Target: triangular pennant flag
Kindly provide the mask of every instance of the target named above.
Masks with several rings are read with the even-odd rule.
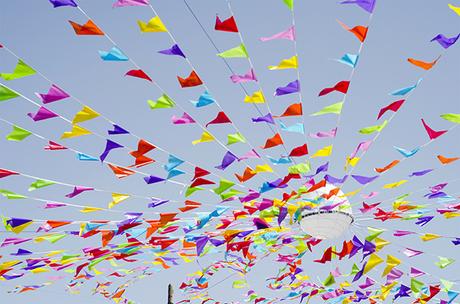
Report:
[[[206,91],[202,94],[201,94],[198,100],[199,101],[191,101],[194,105],[196,107],[202,107],[215,103],[215,99],[210,95],[208,91]]]
[[[251,68],[246,74],[242,75],[238,75],[234,74],[230,76],[231,81],[234,83],[242,83],[251,81],[255,81],[257,82],[258,80],[253,69]]]
[[[285,111],[279,116],[273,116],[276,118],[282,117],[297,116],[303,116],[302,103],[295,103],[290,105],[285,109]]]
[[[244,44],[242,42],[241,44],[233,48],[227,50],[216,55],[222,58],[247,58],[249,57],[246,49]]]
[[[25,63],[22,59],[18,59],[18,62],[12,73],[0,73],[0,77],[7,81],[12,80],[13,80],[36,74],[36,71]]]
[[[241,133],[238,132],[233,134],[228,134],[227,136],[228,142],[227,140],[227,145],[231,145],[239,142],[244,143],[246,143],[246,139],[244,137]]]
[[[391,111],[396,112],[398,111],[405,101],[406,100],[399,100],[392,103],[385,107],[381,108],[378,115],[377,120],[381,118],[387,111]]]
[[[153,82],[153,81],[143,70],[139,69],[137,70],[131,70],[126,73],[125,76],[130,76],[147,80],[151,82]]]
[[[262,149],[266,149],[271,148],[280,145],[284,144],[280,134],[278,133],[277,132],[274,136],[266,140],[266,142],[264,146],[261,146]]]
[[[460,114],[446,113],[448,114],[442,114],[440,117],[448,121],[458,124],[460,124]]]
[[[183,88],[190,87],[198,86],[203,84],[203,83],[196,72],[193,70],[187,78],[182,78],[178,76],[177,77],[181,87]]]
[[[349,81],[340,81],[332,87],[323,89],[324,90],[320,91],[319,96],[323,96],[335,91],[345,94],[349,91],[348,90],[350,83]]]
[[[229,32],[238,32],[238,30],[234,17],[232,16],[222,21],[220,19],[217,15],[216,17],[215,28],[215,30]]]
[[[72,124],[75,124],[93,119],[100,116],[101,115],[89,107],[88,106],[84,106],[82,110],[81,110],[77,113],[76,114],[72,121]]]
[[[114,46],[108,52],[106,51],[99,51],[99,54],[102,60],[107,61],[128,61],[129,59],[118,47]]]
[[[283,59],[278,65],[274,66],[269,66],[268,69],[271,70],[291,69],[297,69],[298,67],[298,62],[297,57],[296,55],[292,57],[287,59]]]
[[[13,125],[13,129],[6,137],[7,140],[12,141],[21,141],[23,140],[32,134],[32,133],[26,130],[15,125]]]
[[[55,184],[55,182],[41,179],[38,179],[29,186],[28,191],[31,191],[42,188]]]
[[[97,25],[90,19],[83,25],[81,25],[75,22],[71,21],[69,21],[74,30],[77,35],[104,35],[103,31],[97,27]]]
[[[388,123],[388,122],[386,119],[381,125],[377,125],[363,128],[359,130],[359,133],[364,134],[371,134],[377,132],[381,132],[385,127]]]
[[[337,114],[337,115],[341,113],[343,105],[343,102],[339,102],[325,107],[319,111],[312,114],[310,115],[312,116],[316,116],[328,114]]]
[[[113,172],[116,176],[116,177],[120,179],[131,175],[135,174],[136,172],[126,168],[118,166],[116,166],[112,164],[108,164],[108,165]]]
[[[123,201],[129,198],[130,196],[131,195],[116,193],[112,193],[112,201],[108,204],[108,208],[110,209],[117,205]]]
[[[208,127],[208,125],[215,124],[221,124],[228,123],[232,123],[231,121],[224,112],[220,111],[222,112],[218,112],[217,117],[212,120],[206,124],[206,127]]]
[[[265,103],[265,98],[263,93],[260,89],[259,91],[255,91],[251,96],[246,95],[244,101],[244,102],[249,103]]]
[[[59,115],[44,107],[40,107],[36,113],[28,113],[27,115],[35,121],[39,121],[48,119],[56,117],[60,116]]]
[[[201,143],[213,141],[215,140],[213,136],[208,132],[207,131],[203,131],[203,132],[200,139],[192,141],[192,144],[195,145],[199,143]]]
[[[352,28],[349,27],[343,23],[341,21],[337,20],[340,25],[346,30],[354,34],[362,44],[365,40],[367,35],[368,29],[369,28],[359,25]]]
[[[61,100],[69,97],[71,96],[57,86],[53,84],[52,85],[46,94],[42,94],[36,93],[36,95],[43,101],[41,102],[45,104]]]
[[[439,137],[447,132],[447,130],[436,131],[432,129],[428,126],[424,120],[425,119],[421,119],[423,125],[431,141]]]
[[[102,162],[104,162],[105,158],[107,157],[111,150],[119,148],[123,148],[123,146],[113,141],[107,139],[106,142],[106,146],[103,152],[99,157]]]
[[[111,6],[114,7],[118,7],[135,6],[147,6],[149,5],[149,1],[147,0],[118,0]]]
[[[152,110],[155,109],[168,108],[172,108],[175,106],[175,102],[167,95],[166,94],[162,94],[156,101],[150,100],[147,101],[147,102]]]
[[[440,58],[439,56],[437,59],[432,62],[426,62],[419,60],[417,60],[413,58],[409,58],[406,60],[412,64],[425,70],[430,70],[437,62]]]
[[[159,16],[154,16],[156,17],[151,18],[147,23],[143,21],[139,20],[137,21],[140,31],[145,33],[146,32],[167,32],[167,30],[160,18]]]
[[[92,132],[82,127],[75,124],[73,124],[72,127],[71,131],[65,132],[61,135],[61,139],[71,138],[86,135],[92,134]]]
[[[185,55],[177,44],[174,44],[171,48],[159,51],[158,52],[158,53],[166,55],[173,55],[180,56],[184,58],[186,58],[186,56]]]
[[[19,94],[5,86],[1,84],[0,85],[0,101],[3,101],[15,98],[21,95],[19,95]]]
[[[292,26],[286,30],[273,35],[268,37],[263,37],[259,39],[264,42],[273,40],[278,39],[285,39],[293,41],[296,39],[294,26]]]

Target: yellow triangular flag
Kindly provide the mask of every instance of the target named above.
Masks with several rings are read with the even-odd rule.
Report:
[[[254,171],[252,171],[256,173],[265,172],[273,172],[272,168],[267,164],[263,164],[265,165],[256,165],[256,167]]]
[[[205,130],[202,134],[200,139],[192,141],[192,144],[195,145],[199,143],[209,142],[214,140],[214,138],[211,134],[206,131]]]
[[[104,210],[103,208],[91,207],[85,207],[79,211],[83,213],[87,213],[94,212]]]
[[[439,238],[442,236],[435,234],[427,233],[423,235],[420,238],[424,241],[428,241]]]
[[[167,32],[167,30],[165,26],[162,22],[159,16],[154,16],[156,17],[151,18],[147,23],[143,21],[139,20],[137,21],[141,32]]]
[[[390,273],[393,268],[397,266],[401,263],[401,261],[395,257],[390,255],[387,255],[387,259],[386,264],[387,265],[382,274],[382,277],[386,276],[389,272]]]
[[[297,57],[296,55],[292,57],[287,59],[282,60],[277,66],[268,66],[269,70],[291,69],[297,69],[298,65]]]
[[[453,6],[452,4],[448,4],[448,7],[456,13],[456,14],[460,16],[460,7]]]
[[[364,270],[363,274],[366,274],[375,267],[383,262],[384,260],[377,255],[376,254],[372,254],[368,260],[364,268]]]
[[[244,102],[249,103],[265,103],[265,98],[263,92],[260,90],[255,92],[250,96],[246,95],[244,101]]]
[[[329,156],[332,152],[332,150],[333,146],[331,145],[329,146],[327,146],[315,152],[311,157],[311,158],[320,157],[325,157]]]
[[[78,112],[75,116],[72,121],[72,124],[75,124],[93,119],[100,116],[101,115],[89,107],[88,106],[84,106],[83,109]]]
[[[385,189],[389,189],[398,187],[407,182],[409,180],[403,180],[393,183],[387,184],[382,187]]]
[[[112,201],[108,204],[108,208],[112,208],[116,205],[120,203],[130,197],[129,195],[117,193],[112,193]]]
[[[65,132],[61,135],[61,139],[71,138],[85,135],[92,134],[92,132],[80,126],[76,125],[72,125],[72,129],[71,131]]]

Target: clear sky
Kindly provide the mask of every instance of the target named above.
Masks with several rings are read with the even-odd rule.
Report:
[[[200,137],[201,131],[196,125],[175,126],[170,123],[171,115],[182,116],[180,109],[150,111],[146,101],[161,96],[159,90],[146,82],[122,76],[132,67],[130,63],[104,62],[98,57],[98,50],[108,50],[113,46],[106,38],[94,36],[76,36],[67,20],[83,23],[87,21],[79,10],[71,8],[53,9],[47,0],[0,1],[0,41],[55,83],[119,125],[190,162],[208,168],[218,165],[225,151],[218,144],[210,143],[192,146],[191,141]],[[330,175],[339,176],[343,174],[344,159],[364,137],[358,133],[358,129],[375,124],[378,109],[396,100],[387,93],[414,84],[424,73],[407,62],[408,56],[431,62],[442,52],[442,47],[429,41],[440,32],[450,37],[459,34],[460,17],[447,8],[448,0],[379,0],[343,111],[330,165]],[[360,43],[337,23],[338,19],[349,25],[367,24],[368,14],[354,6],[340,6],[334,0],[311,1],[297,0],[295,8],[298,51],[306,132],[329,130],[335,126],[336,116],[310,117],[309,114],[341,99],[337,93],[318,99],[318,91],[350,76],[350,68],[333,61],[346,53],[356,53]],[[399,157],[393,146],[409,149],[425,144],[428,139],[420,121],[423,117],[435,130],[448,129],[452,125],[438,117],[444,113],[460,113],[458,97],[460,49],[457,45],[447,51],[433,70],[426,74],[418,88],[387,127],[357,167],[355,174],[370,176],[374,174],[373,169]],[[188,76],[191,68],[179,57],[169,57],[156,53],[173,45],[167,33],[140,33],[135,20],[150,20],[153,11],[144,7],[112,9],[111,0],[79,0],[80,7],[140,66],[178,103],[202,123],[212,120],[215,110],[196,110],[188,100],[196,100],[203,88],[180,89],[175,76]],[[0,167],[75,185],[87,185],[116,192],[183,200],[182,188],[170,183],[149,187],[139,177],[117,180],[106,166],[96,162],[78,162],[72,153],[44,151],[42,140],[33,137],[19,143],[3,140],[12,127],[0,121]],[[152,4],[199,74],[225,111],[253,147],[261,146],[272,133],[264,124],[254,125],[249,118],[259,116],[255,108],[243,102],[244,92],[229,80],[229,71],[181,0],[162,1],[152,0]],[[269,101],[272,113],[279,114],[291,103],[299,101],[292,97],[273,98],[273,91],[298,77],[293,71],[269,71],[267,67],[293,55],[292,43],[288,41],[261,42],[258,38],[276,33],[291,26],[291,16],[281,0],[233,0],[232,5],[236,19],[262,87]],[[6,293],[16,285],[42,282],[54,274],[48,273],[0,283],[1,303],[60,303],[66,299],[71,303],[105,303],[100,296],[91,297],[89,288],[82,288],[81,294],[69,296],[62,281],[36,292],[18,295]],[[431,144],[414,158],[406,161],[366,190],[379,192],[382,185],[406,178],[410,172],[437,167],[436,155],[459,156],[459,130],[455,129]],[[103,219],[121,220],[122,213],[81,213],[76,209],[44,210],[40,202],[32,200],[9,201],[0,196],[0,215],[38,219],[82,220]],[[190,263],[140,280],[126,292],[137,303],[166,303],[166,286],[170,282],[178,286],[186,274],[200,269],[198,263]],[[36,111],[36,107],[24,99],[0,103],[0,117],[56,141],[63,132],[69,130],[69,123],[59,119],[35,123],[25,114]],[[225,50],[239,44],[238,35],[213,31],[215,15],[227,18],[230,14],[225,0],[187,0],[219,49]],[[406,244],[430,253],[409,262],[447,279],[458,280],[458,264],[441,272],[433,264],[438,255],[459,258],[460,254],[446,239],[424,245],[414,238]],[[395,189],[382,192],[382,200],[458,177],[459,165],[454,164]],[[70,200],[64,197],[70,188],[53,186],[32,194],[46,200],[104,207],[110,200],[110,194],[96,192]],[[359,224],[390,229],[405,229],[452,235],[459,219],[446,221],[439,219],[422,229],[412,222],[391,224],[374,221]],[[53,245],[42,243],[23,246],[28,250],[39,252],[64,248],[73,253],[84,247],[99,246],[99,239],[67,238]],[[49,84],[38,76],[11,81],[8,85],[37,102],[34,92],[46,92]],[[274,295],[264,288],[264,279],[276,273],[270,259],[258,263],[247,279],[260,294]],[[96,135],[68,140],[67,144],[77,150],[98,156],[104,148],[104,140]],[[232,290],[229,279],[209,292],[224,302],[242,300],[242,290]],[[32,180],[24,178],[0,179],[0,188],[25,193]],[[82,106],[69,100],[51,105],[53,110],[70,119]],[[117,210],[149,212],[146,200],[132,198]],[[316,256],[306,255],[304,259],[310,276],[324,279],[328,271],[311,262]],[[161,176],[167,155],[159,153],[154,155],[157,163],[139,171]],[[0,72],[11,71],[17,59],[0,49]],[[101,118],[84,125],[103,135],[110,126]],[[304,136],[282,133],[288,148],[303,144]],[[242,75],[249,68],[245,59],[234,59],[229,61],[235,71]],[[110,155],[111,162],[125,164],[131,161],[130,156],[117,152]],[[235,131],[227,126],[211,128],[223,143],[227,134]],[[243,172],[246,165],[242,162],[219,174],[233,179],[233,172]],[[121,144],[133,148],[137,144],[134,137],[117,137]],[[308,141],[310,151],[315,151],[327,144],[327,141]],[[240,156],[249,150],[249,145],[237,144],[231,149]],[[18,248],[0,248],[3,261]],[[217,204],[215,197],[203,195],[200,200],[210,205]],[[263,155],[278,157],[285,151],[277,148]],[[346,182],[344,192],[356,189],[357,183]],[[447,191],[458,194],[458,183],[452,182]],[[394,245],[385,252],[396,255],[400,248]],[[248,184],[254,188],[260,186],[261,179]],[[213,258],[204,258],[199,264],[206,265]],[[285,175],[286,166],[274,168]],[[225,273],[215,278],[216,282],[225,277]],[[201,211],[212,210],[210,206],[204,206]],[[318,166],[322,162],[314,160],[313,165]],[[189,176],[177,179],[187,182]],[[360,197],[351,202],[360,204]],[[256,90],[250,84],[247,90]],[[295,118],[285,122],[296,123]]]

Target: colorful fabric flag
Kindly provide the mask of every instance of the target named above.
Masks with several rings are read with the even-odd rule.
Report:
[[[80,194],[87,191],[93,191],[94,189],[95,188],[79,186],[75,186],[72,192],[65,195],[65,197],[70,198],[72,198],[79,195]]]
[[[451,163],[460,159],[460,157],[456,157],[450,158],[444,157],[443,155],[439,155],[437,156],[438,160],[442,163],[441,164],[445,165]]]
[[[238,160],[238,157],[231,152],[229,151],[227,151],[222,160],[221,164],[215,167],[216,168],[222,170],[224,170],[229,166],[235,161]]]
[[[420,149],[420,147],[414,148],[413,150],[409,151],[405,149],[397,147],[394,147],[395,149],[405,157],[407,158],[412,156],[416,154]]]
[[[251,117],[252,122],[256,123],[260,122],[264,122],[272,124],[275,124],[275,122],[271,114],[272,113],[269,113],[265,115],[260,117],[252,118]]]
[[[72,127],[71,131],[65,132],[61,135],[61,139],[71,138],[86,135],[92,134],[92,132],[82,127],[75,124],[73,124]]]
[[[297,69],[298,67],[298,63],[297,56],[295,55],[290,58],[286,59],[284,59],[276,66],[269,66],[268,69],[271,70],[291,69]]]
[[[144,181],[148,184],[152,184],[164,181],[166,180],[163,178],[151,175],[149,176],[144,177]]]
[[[458,15],[460,16],[460,7],[457,7],[451,4],[448,4],[448,7]]]
[[[335,128],[330,131],[320,131],[316,133],[311,133],[308,135],[312,138],[320,139],[323,138],[333,138],[335,137],[337,132],[337,128]]]
[[[440,58],[439,56],[437,59],[432,62],[426,62],[419,60],[417,60],[413,58],[409,58],[406,60],[412,64],[425,70],[430,70],[437,62]]]
[[[274,136],[266,140],[266,142],[264,146],[261,146],[262,149],[266,149],[271,148],[280,145],[284,144],[283,143],[283,141],[279,133],[276,133]]]
[[[251,96],[246,95],[244,101],[244,102],[249,103],[265,103],[265,98],[263,93],[260,89],[259,91],[255,91]]]
[[[75,124],[86,121],[96,118],[100,116],[101,115],[89,107],[88,106],[84,106],[74,117],[72,121],[72,124]]]
[[[337,114],[337,115],[341,113],[343,105],[343,102],[339,102],[325,107],[319,111],[312,114],[309,116],[316,116],[328,114]]]
[[[460,114],[446,113],[448,114],[442,114],[440,117],[448,121],[458,124],[460,124]]]
[[[223,111],[219,112],[218,112],[217,116],[212,120],[206,124],[206,129],[209,125],[214,124],[219,124],[232,123],[231,121]]]
[[[166,55],[173,55],[180,56],[184,58],[186,58],[186,56],[185,55],[177,44],[174,44],[171,48],[159,51],[158,52],[158,53]]]
[[[343,55],[340,59],[337,59],[337,61],[344,64],[349,66],[353,68],[355,68],[358,62],[359,56],[360,55],[356,55],[347,53],[348,54]]]
[[[350,82],[348,81],[340,81],[332,87],[323,89],[319,94],[319,96],[323,96],[328,94],[334,91],[337,91],[341,93],[346,94],[348,90]]]
[[[352,28],[349,27],[345,24],[338,20],[337,20],[340,25],[346,30],[354,34],[358,39],[361,43],[363,43],[367,37],[368,27],[366,27],[359,25]]]
[[[116,0],[113,4],[112,8],[113,7],[118,7],[135,6],[147,6],[149,5],[149,1],[147,0]]]
[[[118,47],[114,46],[108,52],[106,51],[99,51],[99,54],[102,60],[107,61],[128,61],[129,59]]]
[[[35,121],[39,121],[48,119],[56,117],[60,116],[59,115],[44,107],[40,107],[37,113],[28,113],[27,115]]]
[[[423,125],[431,141],[439,137],[447,132],[447,130],[436,131],[432,129],[428,126],[424,120],[425,119],[421,119]]]
[[[97,26],[90,18],[85,24],[81,25],[75,22],[71,21],[69,21],[74,30],[77,35],[105,35],[103,31],[97,27]]]
[[[299,80],[296,80],[289,83],[284,87],[281,87],[277,88],[274,94],[274,96],[280,96],[295,93],[300,92],[300,84]]]
[[[397,96],[402,96],[406,95],[412,91],[419,85],[422,80],[423,79],[419,79],[415,85],[411,86],[394,91],[388,95]]]
[[[203,83],[196,72],[193,70],[189,75],[187,78],[182,78],[178,76],[177,77],[181,87],[184,88],[198,86],[203,84]]]
[[[123,148],[123,146],[113,141],[107,139],[106,142],[106,146],[103,152],[99,157],[102,162],[104,162],[104,161],[110,152],[111,150],[119,148]]]
[[[201,94],[198,100],[199,101],[191,101],[194,105],[196,107],[202,107],[215,103],[215,99],[210,95],[208,91],[206,91],[202,94]]]
[[[279,116],[274,116],[274,118],[284,117],[295,116],[302,116],[303,114],[302,107],[302,103],[294,103],[287,107],[285,111]]]
[[[4,87],[1,83],[0,85],[0,102],[3,101],[15,98],[21,95],[19,95],[19,94],[5,86]]]
[[[36,74],[36,71],[31,67],[26,64],[22,59],[18,59],[17,65],[15,67],[12,73],[0,73],[0,77],[7,81],[12,80],[18,79]]]
[[[42,94],[36,93],[37,96],[41,99],[42,103],[46,104],[49,103],[57,101],[70,97],[71,96],[57,86],[53,84],[52,85],[46,94]]]
[[[332,152],[333,146],[331,145],[324,147],[316,151],[311,157],[311,158],[322,157],[329,157]]]
[[[295,32],[295,28],[293,25],[286,30],[273,35],[268,37],[263,37],[259,39],[263,42],[274,40],[277,39],[284,39],[293,41],[296,39]]]
[[[434,37],[431,41],[431,42],[435,41],[439,43],[445,50],[454,44],[455,44],[460,37],[460,34],[456,36],[449,38],[445,36],[442,34],[438,34],[438,35]]]
[[[128,131],[121,127],[115,124],[113,124],[113,130],[108,130],[108,135],[114,135],[129,134],[129,131]]]
[[[7,140],[12,141],[21,141],[23,140],[32,134],[32,133],[26,130],[15,125],[13,125],[13,129],[6,137]]]
[[[149,32],[167,32],[167,30],[160,18],[159,16],[154,16],[156,17],[151,18],[147,23],[143,21],[139,20],[137,21],[140,31],[144,33]]]
[[[294,0],[283,0],[284,3],[292,12],[294,8]]]
[[[230,76],[231,81],[234,83],[242,83],[251,81],[255,81],[257,82],[258,80],[253,69],[251,68],[246,74],[242,75],[238,75],[234,74]]]
[[[357,5],[369,13],[371,13],[372,14],[375,7],[375,4],[376,0],[346,0],[339,3],[342,4],[355,4]]]
[[[227,145],[231,145],[239,142],[244,143],[246,143],[246,139],[244,137],[241,133],[238,132],[233,134],[228,134],[227,137]]]
[[[351,175],[356,181],[362,185],[365,185],[372,182],[380,176],[378,175],[372,177],[369,177],[357,175]]]
[[[308,154],[308,149],[307,144],[303,144],[303,145],[296,147],[292,149],[288,156],[291,157],[300,157],[304,156]]]
[[[96,161],[99,159],[94,157],[93,157],[89,155],[82,153],[77,153],[77,159],[81,161]]]
[[[210,141],[214,141],[215,139],[209,132],[203,131],[203,132],[200,139],[192,141],[192,144],[195,145],[199,143],[210,142]]]
[[[66,6],[76,7],[78,6],[77,3],[76,4],[74,0],[49,0],[49,1],[53,6],[55,8]]]
[[[188,114],[184,112],[182,116],[180,117],[176,117],[174,114],[171,119],[173,124],[190,124],[195,123],[195,120]]]
[[[215,29],[215,30],[229,32],[238,32],[238,29],[235,20],[233,16],[231,16],[223,21],[222,22],[218,16],[216,16]]]
[[[166,94],[162,94],[156,101],[150,100],[147,101],[147,102],[152,110],[155,109],[168,108],[172,108],[175,106],[175,102],[167,95]]]
[[[280,128],[282,131],[291,132],[295,133],[304,134],[305,130],[304,129],[304,124],[302,123],[296,123],[292,125],[288,126],[287,127],[284,123],[280,122]]]
[[[390,111],[397,112],[403,104],[406,101],[404,100],[399,100],[392,103],[387,106],[380,109],[377,119],[378,120],[388,111]]]
[[[388,123],[388,122],[386,119],[381,125],[377,125],[363,128],[359,130],[359,133],[364,134],[371,134],[376,132],[380,132],[385,128]]]
[[[143,70],[139,69],[137,70],[131,70],[126,73],[125,76],[130,76],[147,80],[151,82],[153,82],[153,81]]]
[[[241,44],[233,48],[227,50],[216,55],[222,58],[247,58],[249,57],[244,44],[242,42]]]

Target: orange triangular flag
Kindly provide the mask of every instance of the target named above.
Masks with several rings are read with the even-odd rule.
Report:
[[[69,21],[77,35],[104,35],[103,31],[97,27],[97,25],[90,19],[83,25],[79,24],[69,20]]]
[[[291,116],[300,116],[303,114],[302,107],[302,103],[294,103],[296,104],[292,104],[286,108],[286,110],[279,116],[274,116],[275,118]]]
[[[382,168],[375,168],[374,170],[379,173],[382,173],[392,168],[397,165],[400,161],[398,160],[393,160],[391,163]]]
[[[191,87],[197,86],[203,84],[197,73],[193,70],[187,78],[185,78],[185,79],[178,76],[178,80],[182,88]]]
[[[363,43],[366,38],[368,30],[368,28],[363,26],[356,26],[352,28],[349,27],[343,23],[341,21],[337,20],[340,25],[346,30],[352,33],[358,38],[361,43]]]
[[[256,172],[251,169],[250,167],[246,167],[246,168],[242,176],[237,174],[234,174],[241,183],[245,182],[250,179],[256,175]]]
[[[447,164],[451,163],[460,159],[460,157],[458,157],[448,158],[441,155],[438,155],[437,157],[442,164]]]
[[[129,176],[135,173],[136,172],[123,167],[117,166],[110,164],[107,165],[112,169],[112,170],[116,177],[121,179],[122,178]]]
[[[432,62],[426,62],[419,60],[417,60],[413,58],[409,58],[406,60],[412,64],[425,70],[430,70],[437,62],[440,58],[440,55],[437,59]]]
[[[265,149],[273,147],[283,144],[283,141],[279,133],[276,133],[274,136],[266,140],[266,142],[264,146],[260,148]]]

